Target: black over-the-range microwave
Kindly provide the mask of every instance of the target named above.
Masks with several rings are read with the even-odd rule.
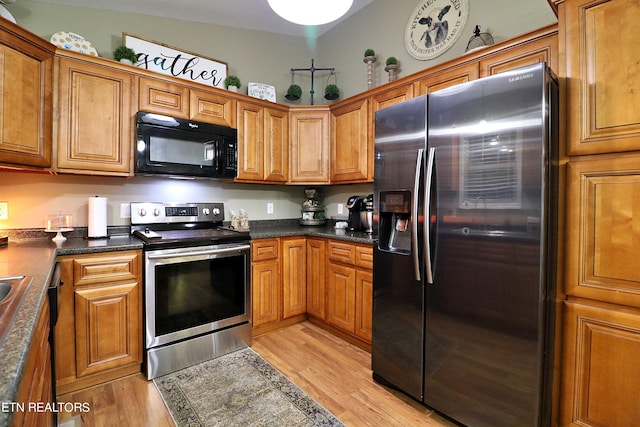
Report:
[[[175,118],[163,115],[140,111],[137,115],[137,141],[135,167],[135,173],[141,175],[156,175],[177,176],[201,178],[212,178],[231,179],[236,176],[237,168],[237,130],[229,127]]]

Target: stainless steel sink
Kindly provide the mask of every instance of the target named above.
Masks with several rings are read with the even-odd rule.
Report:
[[[13,276],[11,277],[0,278],[0,345],[4,340],[5,335],[9,330],[19,306],[22,301],[24,294],[26,290],[32,282],[32,278],[24,276]]]

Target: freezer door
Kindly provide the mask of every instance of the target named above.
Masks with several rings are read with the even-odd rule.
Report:
[[[542,404],[544,380],[546,274],[546,236],[548,225],[548,152],[547,105],[548,84],[544,64],[476,81],[429,95],[428,144],[436,150],[437,216],[437,244],[433,285],[427,285],[424,403],[467,425],[492,427],[505,426],[538,426],[543,424]]]
[[[423,205],[420,195],[424,193],[424,173],[423,169],[426,135],[426,97],[420,97],[376,112],[374,206],[374,229],[379,238],[374,247],[373,322],[372,345],[372,364],[374,379],[401,390],[417,399],[422,399],[424,348],[424,281],[422,257]]]

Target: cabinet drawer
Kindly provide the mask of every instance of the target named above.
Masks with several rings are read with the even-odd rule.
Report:
[[[137,252],[123,252],[116,255],[101,255],[83,257],[74,259],[74,282],[75,286],[90,285],[100,283],[122,281],[138,281],[138,273],[139,257]]]
[[[369,269],[373,268],[373,247],[357,246],[355,248],[355,264],[359,267]]]
[[[278,239],[263,239],[251,243],[252,251],[252,261],[255,262],[276,259],[279,257],[279,246]]]
[[[353,244],[331,241],[330,240],[328,249],[329,259],[351,265],[355,265],[356,261],[356,246]]]

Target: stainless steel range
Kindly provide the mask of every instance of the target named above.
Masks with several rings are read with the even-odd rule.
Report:
[[[250,239],[248,232],[241,232],[223,227],[224,207],[222,203],[131,203],[131,233],[144,242],[145,275],[145,346],[147,379],[151,379],[248,346],[251,342]]]

